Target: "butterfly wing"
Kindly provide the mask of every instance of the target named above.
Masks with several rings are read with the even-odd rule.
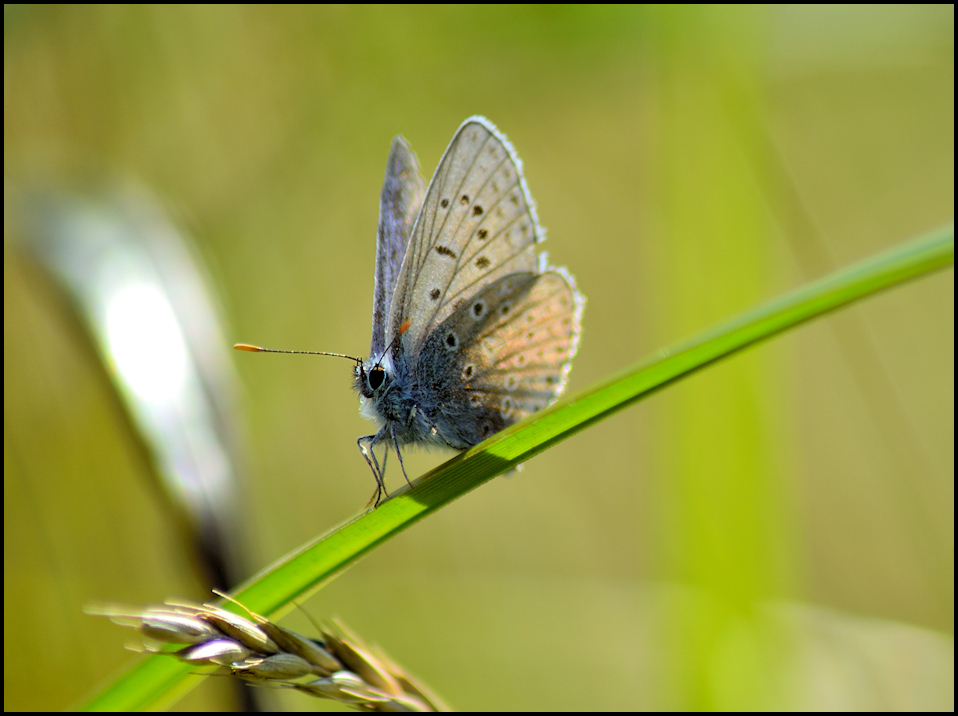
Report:
[[[543,237],[517,156],[506,138],[486,118],[472,117],[460,127],[446,151],[429,186],[407,250],[392,303],[386,337],[388,342],[400,335],[392,355],[407,360],[424,390],[419,398],[431,424],[446,444],[464,449],[553,402],[562,391],[577,346],[584,299],[565,270],[549,268],[535,246]]]
[[[419,173],[418,163],[407,142],[398,135],[393,141],[389,157],[381,198],[377,241],[371,346],[369,357],[381,355],[386,346],[386,324],[395,287],[414,223],[420,209],[425,191],[425,184]]]
[[[521,163],[507,139],[486,118],[474,117],[464,122],[449,145],[430,184],[414,227],[390,309],[386,335],[387,343],[402,333],[402,347],[397,340],[395,353],[415,357],[428,334],[452,314],[461,303],[490,283],[508,274],[519,272],[539,272],[535,244],[543,239],[536,217],[534,206],[521,173]]]
[[[533,277],[522,274],[508,276],[492,285],[487,292],[489,320],[485,322],[477,336],[464,352],[464,365],[475,364],[473,371],[463,370],[463,388],[472,396],[470,402],[501,413],[506,424],[511,424],[551,404],[563,390],[577,346],[584,299],[576,290],[573,280],[564,270],[554,269]],[[463,310],[472,320],[477,312],[475,301],[470,301]]]
[[[447,444],[461,448],[470,446],[550,404],[562,391],[578,342],[580,318],[584,300],[576,291],[571,277],[559,268],[539,274],[520,272],[502,277],[478,292],[462,305],[426,339],[418,363],[421,382],[436,388],[435,426]]]

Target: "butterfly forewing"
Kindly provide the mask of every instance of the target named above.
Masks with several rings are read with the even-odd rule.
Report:
[[[385,348],[386,322],[401,266],[412,231],[413,226],[422,204],[425,189],[416,158],[403,138],[398,136],[393,140],[381,196],[380,213],[377,235],[372,331],[370,357],[380,356]]]
[[[461,126],[443,157],[427,192],[412,235],[391,309],[387,339],[391,340],[405,324],[403,342],[408,353],[416,354],[426,337],[455,311],[460,303],[491,282],[512,273],[537,271],[536,243],[541,237],[532,203],[522,178],[519,160],[504,137],[486,119],[472,118]]]

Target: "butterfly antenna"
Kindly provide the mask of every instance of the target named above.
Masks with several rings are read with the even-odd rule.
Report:
[[[342,354],[326,352],[287,350],[271,349],[242,343],[238,343],[233,346],[236,350],[252,352],[264,352],[294,354],[300,354],[319,355],[346,358],[358,363],[362,363],[362,359]]]
[[[383,351],[379,358],[375,363],[374,368],[380,366],[382,361],[389,352],[395,343],[411,326],[411,322],[407,320],[401,325],[397,334],[387,347]]]

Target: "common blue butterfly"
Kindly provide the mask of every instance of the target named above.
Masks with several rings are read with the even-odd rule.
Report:
[[[361,414],[377,423],[379,430],[356,441],[377,482],[376,505],[385,492],[384,468],[389,449],[394,449],[401,463],[403,445],[443,446],[463,451],[556,400],[562,393],[578,343],[584,300],[566,269],[550,267],[536,245],[545,239],[514,148],[502,133],[484,116],[468,118],[453,136],[427,189],[419,173],[417,160],[402,136],[393,140],[381,197],[377,241],[371,346],[368,360],[355,359],[354,386],[360,396]],[[379,444],[386,446],[381,464],[374,451]],[[269,350],[238,344],[245,350]]]

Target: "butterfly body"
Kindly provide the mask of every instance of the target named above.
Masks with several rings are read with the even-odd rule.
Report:
[[[377,479],[377,502],[384,489],[385,455],[393,448],[402,462],[401,448],[410,444],[466,449],[553,402],[562,392],[577,344],[584,300],[567,271],[549,266],[536,247],[544,238],[521,172],[521,163],[508,141],[486,118],[472,117],[459,128],[426,190],[416,160],[403,139],[397,136],[390,153],[380,207],[370,358],[354,366],[354,385],[360,396],[362,414],[378,423],[377,433],[359,438],[358,445]],[[376,446],[386,446],[382,466],[375,454]]]

